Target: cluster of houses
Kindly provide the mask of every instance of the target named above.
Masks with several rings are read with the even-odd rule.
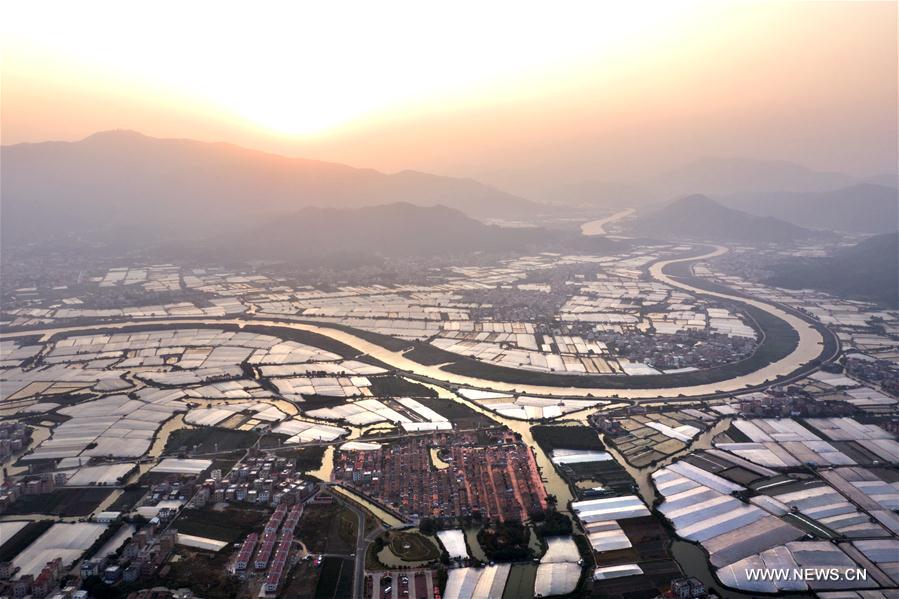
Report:
[[[24,423],[14,421],[0,423],[0,460],[4,460],[12,455],[21,451],[28,446],[31,433],[31,429]]]
[[[0,486],[0,515],[4,512],[18,500],[24,496],[44,494],[50,493],[66,483],[67,475],[61,472],[55,473],[45,473],[14,480],[6,479]]]
[[[302,472],[295,469],[293,460],[282,457],[257,457],[247,459],[237,468],[223,476],[220,470],[214,470],[193,498],[193,504],[197,507],[202,507],[208,502],[241,502],[276,506],[298,504],[313,494],[316,488],[314,483],[304,479]]]
[[[86,591],[78,591],[76,586],[68,586],[64,589],[59,590],[59,584],[65,574],[62,558],[56,558],[46,564],[37,576],[31,574],[22,576],[16,580],[9,580],[15,575],[17,570],[11,562],[0,562],[0,597],[12,597],[17,599],[30,596],[34,599],[43,599],[49,597],[53,599],[82,599],[87,597]]]
[[[261,540],[258,534],[254,533],[248,535],[242,544],[234,561],[232,568],[235,573],[245,573],[252,568],[258,573],[266,572],[263,588],[266,593],[276,593],[282,582],[293,543],[294,530],[299,522],[303,509],[302,504],[293,505],[288,512],[288,505],[280,504],[269,519],[264,529]]]

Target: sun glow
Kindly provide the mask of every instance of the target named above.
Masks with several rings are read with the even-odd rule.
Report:
[[[265,3],[260,6],[214,2],[161,2],[153,3],[91,2],[63,3],[23,2],[6,6],[3,22],[4,69],[23,78],[36,71],[67,80],[71,86],[123,86],[146,93],[155,102],[194,104],[219,118],[236,119],[277,134],[314,136],[371,119],[388,118],[440,104],[449,110],[469,100],[549,92],[580,74],[608,68],[641,54],[657,52],[697,14],[695,3],[676,2],[642,3],[583,2],[560,5],[515,2],[453,3],[405,2],[296,3]]]

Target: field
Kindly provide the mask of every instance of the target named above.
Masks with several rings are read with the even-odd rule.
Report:
[[[240,431],[208,427],[189,429],[182,429],[174,431],[169,438],[164,451],[165,454],[177,454],[182,452],[197,453],[201,454],[228,451],[249,448],[259,436],[255,433],[250,431]]]
[[[315,594],[315,599],[340,599],[352,596],[353,592],[352,588],[354,572],[352,559],[333,557],[324,557],[321,567],[321,572]]]
[[[616,492],[628,494],[634,491],[634,481],[623,467],[613,460],[565,464],[557,467],[560,473],[580,499],[589,495],[589,489],[600,485],[608,487]],[[547,452],[557,449],[575,449],[601,451],[606,449],[594,429],[583,425],[567,426],[537,425],[531,429],[536,442]]]
[[[39,513],[43,514],[63,516],[86,516],[92,513],[113,491],[112,489],[96,488],[84,488],[80,489],[59,489],[46,494],[23,496],[4,512],[8,515]]]
[[[625,563],[637,563],[644,571],[643,575],[593,582],[592,597],[650,598],[658,596],[678,574],[681,570],[671,554],[672,541],[665,523],[655,516],[646,516],[621,520],[619,524],[633,544],[631,548],[609,551],[597,554],[598,564],[602,566],[609,566]],[[674,541],[694,547],[698,546],[682,541]]]
[[[245,586],[241,584],[238,578],[229,574],[226,568],[229,552],[223,551],[213,555],[202,552],[193,552],[179,548],[178,552],[182,559],[170,562],[160,570],[160,583],[174,589],[179,588],[190,588],[197,596],[209,599],[217,599],[246,598],[250,596]]]
[[[431,409],[450,420],[458,429],[469,429],[490,426],[495,424],[494,421],[459,402],[448,399],[444,399],[424,397],[416,399],[424,406]]]
[[[529,599],[533,597],[534,585],[536,577],[537,566],[533,564],[515,564],[511,567],[503,594],[501,599]]]
[[[355,514],[338,503],[328,504],[307,504],[297,529],[296,536],[303,541],[309,551],[315,553],[335,553],[348,554],[354,552],[358,521]]]
[[[306,411],[325,408],[332,408],[346,403],[346,399],[343,397],[336,397],[311,394],[303,394],[303,409]]]
[[[300,560],[291,571],[284,587],[281,592],[282,596],[294,599],[313,599],[322,570],[314,566],[311,560]]]
[[[547,452],[557,448],[601,451],[605,449],[595,430],[586,426],[562,426],[538,425],[530,428],[535,441]]]
[[[414,342],[413,349],[403,354],[408,358],[421,364],[432,366],[457,361],[461,356],[458,354],[452,353],[423,342],[418,341]]]
[[[416,398],[425,397],[436,397],[436,392],[424,386],[394,375],[388,375],[384,376],[370,377],[372,393],[377,396],[392,397],[412,397]]]
[[[337,354],[344,358],[358,356],[359,352],[353,348],[329,337],[309,331],[305,331],[287,327],[272,327],[252,325],[247,325],[241,329],[233,328],[237,330],[259,334],[272,335],[284,340],[289,340],[308,345]],[[224,326],[221,326],[225,330],[230,330]],[[313,324],[321,326],[318,322]]]
[[[81,557],[84,552],[100,539],[107,526],[103,524],[84,522],[76,523],[56,523],[35,541],[13,558],[14,566],[20,568],[20,576],[37,575],[49,560],[59,557],[64,565],[71,564]]]
[[[561,469],[562,476],[573,481],[580,496],[585,494],[586,490],[601,485],[609,488],[617,494],[630,494],[634,492],[635,482],[628,472],[615,460],[596,462],[588,462],[577,464],[566,464]]]
[[[185,509],[174,523],[172,527],[182,534],[199,536],[229,542],[234,542],[255,529],[260,528],[268,520],[269,512],[243,507],[239,509],[229,508],[223,511],[218,511],[211,509]]]
[[[127,487],[122,493],[109,507],[109,511],[129,511],[135,504],[139,500],[147,493],[148,489],[143,487]]]
[[[36,521],[29,523],[23,528],[7,539],[0,539],[0,561],[11,561],[15,556],[19,554],[42,534],[52,526],[52,521]]]

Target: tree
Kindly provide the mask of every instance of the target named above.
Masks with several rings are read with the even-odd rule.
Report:
[[[82,588],[88,592],[90,596],[96,599],[118,599],[122,594],[114,588],[108,585],[98,576],[94,575],[87,578],[83,581]]]
[[[432,536],[436,533],[437,527],[436,523],[433,519],[429,518],[423,518],[419,523],[419,531],[425,535]]]

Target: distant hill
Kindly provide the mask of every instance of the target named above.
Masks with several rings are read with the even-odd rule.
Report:
[[[861,182],[895,188],[899,188],[899,174],[895,173],[882,173],[865,177],[861,179]]]
[[[753,243],[782,242],[811,237],[819,233],[773,218],[754,216],[722,205],[703,195],[691,195],[676,200],[657,210],[645,212],[630,222],[629,227],[630,232],[649,237],[664,239],[682,239],[686,238],[716,241],[748,242]]]
[[[610,209],[633,208],[647,205],[658,200],[654,193],[635,185],[613,181],[591,179],[559,186],[549,189],[536,196],[544,202],[559,203],[575,206],[599,206]]]
[[[805,227],[860,233],[885,233],[896,229],[899,224],[899,191],[891,187],[866,183],[821,192],[769,192],[746,194],[738,194],[721,198],[723,204],[761,216],[771,216]]]
[[[442,206],[423,207],[405,203],[344,210],[320,208],[307,208],[272,220],[241,235],[227,235],[203,245],[205,251],[231,259],[248,260],[321,261],[336,253],[339,258],[350,256],[439,256],[468,254],[472,252],[498,252],[565,247],[580,247],[588,243],[594,251],[617,247],[615,242],[607,240],[591,240],[570,232],[537,228],[506,228],[484,224],[467,216],[460,211]]]
[[[113,131],[95,134],[79,142],[51,142],[1,147],[3,232],[4,243],[20,242],[63,234],[91,234],[126,229],[129,236],[181,237],[207,234],[259,224],[275,216],[310,206],[348,208],[402,201],[425,206],[441,204],[462,210],[474,217],[515,217],[539,212],[541,206],[472,180],[443,177],[407,171],[392,175],[333,163],[278,156],[223,143],[208,143],[179,139],[159,139],[128,131]]]
[[[550,187],[527,195],[548,203],[559,203],[578,206],[601,206],[612,209],[631,208],[645,208],[664,205],[666,198],[677,197],[701,193],[717,199],[750,197],[794,193],[822,192],[853,185],[861,181],[840,173],[818,171],[787,161],[770,161],[736,158],[704,158],[686,164],[678,168],[652,176],[644,176],[637,181],[623,180],[591,179]],[[889,175],[878,175],[870,178],[869,184],[889,179]],[[723,202],[730,206],[751,211],[740,205]]]
[[[771,161],[736,158],[731,159],[705,158],[687,164],[681,167],[654,177],[647,183],[663,198],[695,193],[701,193],[713,196],[728,194],[762,192],[777,190],[799,192],[822,191],[850,185],[856,182],[851,177],[839,173],[816,171],[797,164],[785,161]]]
[[[773,274],[767,282],[780,287],[795,289],[817,289],[843,297],[872,300],[883,303],[893,308],[899,308],[899,233],[895,232],[872,237],[854,246],[840,250],[833,257],[812,259],[791,259],[776,266]]]

